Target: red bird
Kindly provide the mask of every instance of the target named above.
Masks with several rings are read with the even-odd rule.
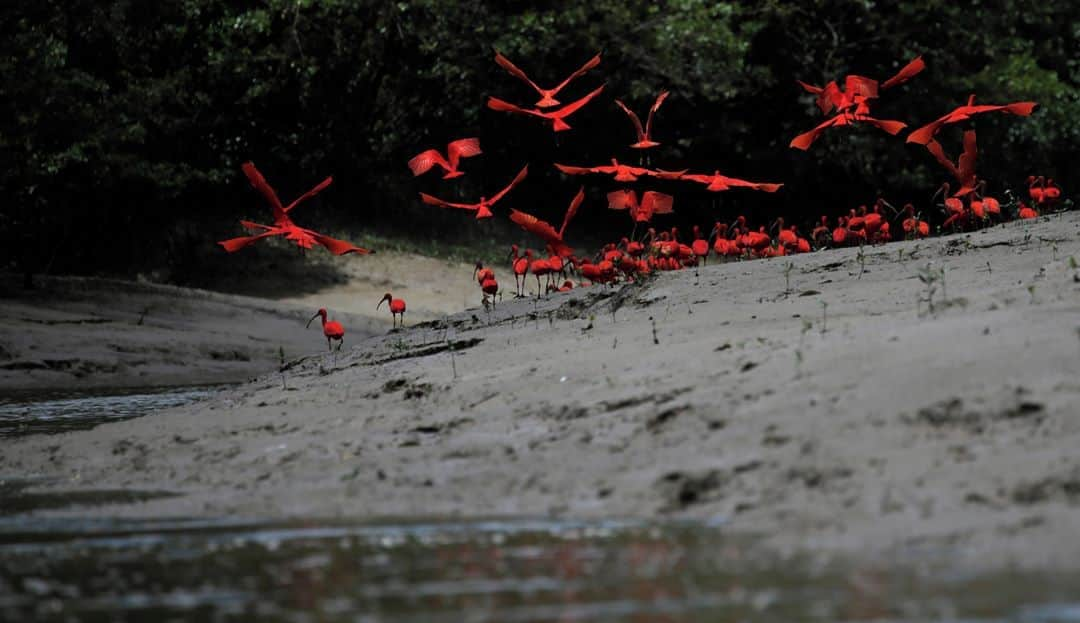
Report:
[[[905,218],[901,224],[903,230],[906,238],[923,238],[928,237],[930,232],[928,223],[918,218],[914,211],[914,207],[910,202],[904,205],[904,212]]]
[[[311,322],[317,317],[321,316],[322,328],[328,344],[328,350],[332,350],[331,344],[331,340],[338,340],[338,350],[343,344],[343,339],[345,332],[342,325],[338,322],[333,320],[327,321],[327,310],[323,308],[318,310],[309,320],[306,327],[310,327]]]
[[[696,224],[692,228],[693,237],[694,238],[690,246],[695,257],[700,260],[703,264],[707,263],[707,257],[709,250],[709,241],[701,237],[700,229]]]
[[[948,170],[959,183],[959,188],[952,196],[961,197],[973,191],[976,185],[975,164],[977,157],[977,143],[975,130],[969,129],[964,132],[963,139],[963,151],[956,164],[952,163],[944,153],[943,148],[937,140],[931,139],[926,145],[928,150],[940,164]]]
[[[350,253],[363,254],[375,253],[373,251],[355,246],[347,242],[335,239],[296,225],[289,216],[289,212],[303,201],[318,194],[332,183],[332,177],[328,177],[312,189],[302,195],[287,206],[283,206],[276,193],[257,169],[252,162],[242,164],[242,169],[253,187],[262,194],[271,206],[275,225],[269,226],[248,221],[240,221],[242,226],[249,231],[259,231],[263,232],[252,236],[240,237],[218,242],[227,252],[232,253],[251,245],[260,239],[277,236],[283,236],[297,245],[302,251],[311,248],[316,244],[322,245],[334,255],[342,255]]]
[[[868,124],[883,130],[891,135],[896,135],[907,125],[903,122],[892,120],[882,120],[862,114],[843,112],[820,124],[811,130],[799,135],[792,140],[789,147],[806,151],[815,140],[827,129],[831,127],[837,127],[862,123]]]
[[[1030,116],[1038,104],[1034,102],[1019,102],[1003,105],[974,105],[975,95],[970,95],[967,105],[959,107],[942,117],[912,132],[907,138],[906,142],[927,145],[944,125],[959,123],[968,120],[976,115],[991,112],[1001,112],[1021,116]]]
[[[547,275],[552,272],[551,267],[547,260],[542,258],[530,261],[529,270],[535,275],[537,282],[537,298],[540,298],[542,292],[541,281],[541,277]]]
[[[512,271],[514,272],[517,289],[515,297],[519,298],[524,296],[523,292],[525,286],[525,282],[532,256],[532,249],[526,249],[525,254],[520,256],[518,253],[518,247],[515,243],[511,248],[509,258],[512,262]]]
[[[851,112],[864,115],[869,113],[868,101],[879,97],[879,84],[876,80],[856,75],[847,75],[845,79],[845,86],[842,91],[835,80],[829,82],[824,88],[797,81],[803,89],[818,96],[816,103],[822,113],[827,115],[834,110],[840,113]],[[920,56],[915,58],[902,68],[897,74],[880,84],[880,91],[905,83],[925,69],[925,63]]]
[[[460,159],[476,156],[482,154],[478,138],[462,138],[449,143],[447,147],[447,158],[443,157],[441,153],[434,149],[430,149],[420,153],[409,161],[408,165],[414,176],[419,176],[430,170],[433,166],[437,165],[446,171],[442,179],[452,179],[465,174],[457,169]]]
[[[481,262],[477,261],[474,268],[474,276],[477,280],[478,284],[482,285],[484,281],[496,278],[495,277],[493,270],[489,268],[485,268]]]
[[[613,175],[615,181],[626,182],[632,182],[637,181],[638,177],[653,174],[650,170],[640,167],[620,164],[616,158],[612,158],[612,164],[592,167],[580,167],[565,165],[557,163],[554,166],[563,173],[571,175],[600,174]]]
[[[489,199],[482,197],[478,203],[468,204],[449,202],[443,200],[424,193],[420,193],[420,197],[425,204],[432,205],[440,207],[462,209],[476,211],[476,220],[490,218],[493,216],[490,208],[518,184],[526,178],[528,170],[527,164],[510,183],[510,184]]]
[[[642,194],[640,204],[635,191],[631,190],[619,190],[607,194],[608,204],[609,209],[618,210],[627,209],[635,224],[650,222],[653,215],[658,214],[669,214],[673,212],[673,202],[674,198],[670,195],[654,191],[647,191]]]
[[[649,149],[660,145],[660,143],[656,142],[651,139],[651,128],[654,116],[657,111],[669,94],[669,91],[662,91],[658,96],[650,109],[644,129],[639,117],[632,111],[620,100],[616,99],[615,102],[629,117],[635,129],[637,137],[637,142],[631,145],[630,148],[641,149]]]
[[[553,97],[557,94],[573,80],[579,77],[600,64],[601,58],[600,54],[596,55],[562,82],[552,89],[543,89],[530,79],[525,73],[499,52],[496,52],[495,61],[509,73],[525,82],[541,95],[541,99],[534,105],[540,108],[547,108],[559,105],[559,102]]]
[[[531,110],[525,109],[495,97],[489,97],[487,107],[493,110],[537,117],[552,122],[553,132],[559,132],[571,129],[571,127],[564,119],[577,111],[602,92],[605,87],[602,85],[577,101],[568,104],[557,110],[548,112],[537,109]]]
[[[735,178],[726,177],[717,170],[712,175],[692,174],[683,174],[680,179],[701,183],[706,185],[706,190],[713,192],[720,192],[729,190],[734,187],[745,188],[767,192],[775,192],[784,185],[783,184],[773,183],[757,183]]]
[[[556,231],[550,224],[532,215],[516,210],[511,210],[510,219],[525,230],[537,236],[546,242],[558,257],[568,257],[573,255],[573,249],[564,243],[564,235],[566,228],[577,212],[584,199],[584,190],[582,186],[571,202],[566,212],[560,229]]]
[[[392,317],[395,322],[394,328],[398,327],[397,326],[396,322],[400,314],[400,326],[404,327],[404,316],[406,309],[406,304],[404,300],[400,298],[396,299],[392,297],[391,293],[385,293],[381,300],[377,305],[377,310],[383,302],[388,302]]]

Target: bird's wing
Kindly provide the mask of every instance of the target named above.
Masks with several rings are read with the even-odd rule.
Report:
[[[617,210],[632,209],[637,208],[638,204],[636,193],[633,190],[625,189],[611,192],[607,194],[608,206],[609,209]]]
[[[601,59],[601,55],[597,54],[583,65],[583,66],[571,74],[563,81],[551,90],[552,94],[558,93],[562,89],[573,80],[579,77],[600,64]]]
[[[816,101],[817,105],[823,114],[828,114],[834,109],[840,108],[844,102],[844,96],[835,80],[827,83],[818,96]]]
[[[710,184],[715,176],[707,174],[683,174],[681,179],[694,182],[705,184]]]
[[[277,228],[245,220],[241,220],[240,223],[243,228],[249,231],[271,231]]]
[[[302,195],[284,208],[285,214],[289,212],[300,203],[314,196],[331,185],[333,181],[333,177],[328,177],[313,188]]]
[[[960,179],[960,174],[957,165],[952,162],[946,155],[941,144],[936,139],[932,139],[926,143],[926,148],[943,167],[947,169],[952,176],[958,180]]]
[[[555,167],[562,172],[569,175],[581,175],[593,173],[595,172],[592,167],[580,167],[560,164],[558,163],[554,163]]]
[[[958,179],[963,186],[973,186],[975,174],[975,164],[977,157],[977,149],[976,134],[974,130],[965,130],[963,138],[963,153],[960,155],[958,163]]]
[[[906,124],[902,122],[893,120],[882,120],[867,116],[859,116],[857,120],[879,128],[891,135],[896,135],[906,127]]]
[[[571,202],[565,214],[563,222],[558,232],[558,236],[561,241],[563,237],[566,229],[570,221],[574,218],[584,199],[584,187],[582,186]]]
[[[661,169],[657,169],[648,171],[648,175],[661,179],[670,180],[676,180],[685,179],[688,169],[676,171],[672,171]]]
[[[278,220],[284,216],[285,212],[279,198],[274,190],[268,183],[252,162],[248,161],[242,165],[242,169],[251,184],[256,190],[262,194],[272,207],[274,220]]]
[[[673,204],[674,198],[670,195],[654,191],[647,191],[643,194],[641,204],[643,209],[647,210],[655,214],[667,214],[673,212]]]
[[[848,97],[853,98],[856,96],[861,96],[865,98],[876,98],[878,95],[878,82],[870,78],[857,75],[849,75],[845,77],[845,92]]]
[[[569,104],[554,112],[545,114],[544,116],[549,116],[553,118],[563,118],[572,114],[585,105],[603,91],[606,85],[602,85],[578,100]]]
[[[823,88],[818,86],[809,84],[798,80],[796,81],[803,89],[812,94],[817,95],[823,93]]]
[[[408,161],[408,166],[414,176],[418,176],[427,172],[433,166],[437,165],[448,171],[452,168],[448,161],[436,149],[429,149],[419,154]]]
[[[947,122],[949,115],[946,115],[930,123],[911,132],[907,137],[906,142],[927,145],[933,138],[943,125]]]
[[[517,175],[507,186],[495,195],[488,201],[488,206],[492,205],[498,201],[510,191],[515,186],[526,178],[528,171],[528,165],[525,165],[521,171]]]
[[[513,209],[510,211],[510,219],[523,229],[550,243],[557,242],[561,239],[558,234],[550,224],[532,215]]]
[[[767,183],[753,182],[741,179],[724,176],[720,175],[721,181],[725,184],[732,187],[740,187],[772,193],[777,191],[784,185],[777,183]]]
[[[315,240],[319,244],[323,246],[334,255],[343,255],[353,253],[363,255],[374,253],[375,251],[355,246],[345,241],[332,238],[309,230],[308,232]]]
[[[1036,102],[1027,101],[1023,102],[1018,102],[1009,104],[1005,106],[1006,111],[1014,115],[1023,116],[1030,116],[1038,105]]]
[[[539,93],[543,94],[543,90],[534,82],[519,68],[508,59],[500,53],[496,52],[495,57],[495,61],[505,70],[512,75],[520,79],[528,84]]]
[[[446,201],[425,193],[420,193],[421,200],[426,204],[440,207],[473,210],[477,210],[478,208],[477,204],[468,204],[448,202]]]
[[[448,144],[447,149],[448,159],[451,167],[455,168],[461,158],[467,158],[476,156],[482,153],[479,140],[478,138],[473,137],[471,138],[465,138],[456,140]]]
[[[538,116],[542,116],[539,112],[522,108],[518,106],[495,97],[491,96],[488,100],[487,105],[490,109],[503,112],[507,112],[519,114]]]
[[[619,106],[630,119],[634,127],[639,141],[645,140],[645,131],[638,116],[631,110],[619,99],[614,99],[615,103]]]
[[[659,94],[649,111],[645,127],[645,136],[651,136],[651,128],[654,116],[657,111],[671,92],[665,90]]]
[[[882,83],[880,87],[883,91],[906,82],[924,70],[926,66],[921,56],[918,56],[902,68],[893,76]]]
[[[799,135],[792,140],[789,147],[806,151],[812,143],[828,128],[841,123],[842,116],[837,115],[822,123],[809,131]]]
[[[252,244],[261,239],[282,234],[281,230],[274,230],[251,236],[239,237],[217,242],[229,253],[233,253]]]

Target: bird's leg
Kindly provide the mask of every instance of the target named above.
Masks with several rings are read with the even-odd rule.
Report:
[[[329,337],[327,337],[328,349],[328,351],[331,351],[332,349],[331,345],[331,341]]]

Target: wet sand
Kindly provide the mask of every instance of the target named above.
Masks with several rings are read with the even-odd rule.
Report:
[[[539,300],[504,301],[490,315],[480,308],[357,342],[335,357],[310,349],[285,372],[287,389],[276,371],[196,405],[72,434],[23,438],[4,444],[0,475],[56,479],[39,489],[56,492],[98,487],[175,491],[179,496],[128,504],[49,511],[53,514],[146,517],[473,517],[508,516],[701,518],[726,525],[733,533],[761,535],[778,550],[836,552],[860,557],[940,555],[985,566],[1080,567],[1080,277],[1068,257],[1080,258],[1080,214],[1073,213],[956,236],[760,261],[709,265],[611,291],[596,286]],[[498,272],[504,288],[514,280],[504,269]]]

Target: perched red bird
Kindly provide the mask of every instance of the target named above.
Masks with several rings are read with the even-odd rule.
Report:
[[[528,171],[528,165],[526,165],[510,183],[510,184],[490,198],[481,197],[478,203],[469,204],[449,202],[424,193],[420,193],[420,197],[425,204],[441,207],[476,211],[476,220],[487,218],[491,218],[493,215],[490,208],[518,184],[526,178]]]
[[[940,118],[912,132],[907,138],[906,142],[926,145],[930,142],[940,129],[946,125],[958,123],[969,120],[975,115],[992,112],[1001,112],[1021,116],[1030,116],[1038,104],[1034,102],[1019,102],[1003,105],[974,105],[975,94],[969,97],[967,105],[959,107]]]
[[[495,278],[493,270],[489,268],[485,268],[481,262],[477,261],[474,268],[474,278],[476,278],[478,283],[482,285],[484,281]]]
[[[620,164],[616,158],[612,158],[612,164],[589,167],[579,167],[566,165],[555,163],[555,167],[565,174],[574,175],[596,174],[613,175],[615,181],[626,182],[632,182],[637,181],[638,177],[653,174],[650,170],[640,167],[636,167],[629,165]]]
[[[701,232],[699,226],[693,224],[692,231],[694,238],[690,246],[694,255],[698,259],[703,263],[707,263],[707,258],[709,250],[709,241],[701,237]]]
[[[338,340],[338,350],[343,344],[343,339],[345,332],[342,325],[338,321],[327,320],[327,310],[323,308],[317,311],[309,320],[306,327],[310,327],[311,322],[317,317],[321,316],[322,328],[328,344],[328,350],[332,350],[331,344],[331,340]]]
[[[562,257],[568,257],[573,255],[573,249],[564,243],[564,235],[566,228],[577,212],[584,199],[584,190],[582,186],[571,202],[566,212],[560,229],[556,231],[550,224],[532,215],[516,210],[511,210],[510,219],[525,230],[537,236],[553,249],[555,255]]]
[[[607,194],[608,204],[609,209],[616,210],[628,210],[631,217],[635,224],[650,222],[653,215],[658,214],[669,214],[673,212],[673,204],[674,198],[670,195],[654,191],[647,191],[642,194],[640,203],[635,190],[619,190]]]
[[[541,99],[534,105],[540,108],[547,108],[559,105],[559,103],[554,97],[573,80],[586,73],[600,64],[601,58],[600,54],[596,55],[554,88],[548,89],[541,88],[520,69],[504,56],[496,50],[495,59],[496,63],[503,67],[507,72],[525,82],[541,95]]]
[[[729,190],[732,188],[747,188],[772,193],[780,189],[784,185],[779,183],[762,183],[752,182],[736,178],[727,177],[723,175],[717,170],[712,175],[694,174],[685,174],[681,176],[681,179],[699,183],[706,185],[706,190],[713,192],[720,192]]]
[[[546,276],[552,272],[551,266],[546,259],[541,258],[530,261],[529,270],[535,275],[537,282],[537,298],[539,298],[543,292],[541,285],[541,277]]]
[[[532,250],[527,248],[524,254],[519,256],[518,251],[518,246],[515,244],[511,246],[509,257],[512,263],[511,266],[515,277],[517,289],[515,296],[519,298],[524,296],[524,292],[525,282],[532,256]]]
[[[351,253],[368,254],[374,252],[296,225],[289,216],[290,211],[303,201],[316,195],[332,183],[332,177],[327,178],[287,206],[283,206],[275,191],[268,183],[252,162],[247,162],[242,165],[242,169],[252,186],[270,203],[275,224],[270,226],[247,221],[240,221],[241,225],[249,231],[258,231],[262,232],[252,236],[240,237],[218,242],[227,252],[232,253],[251,245],[263,238],[282,236],[293,242],[303,251],[319,244],[335,255],[342,255]]]
[[[905,217],[901,224],[903,230],[906,238],[924,238],[930,235],[929,226],[927,222],[919,219],[914,210],[914,206],[910,203],[904,205],[903,213]]]
[[[648,149],[661,145],[651,139],[651,128],[654,116],[657,111],[669,94],[669,91],[662,91],[658,96],[653,104],[650,108],[644,128],[643,127],[639,117],[632,111],[620,100],[616,98],[615,102],[629,117],[635,129],[638,141],[630,145],[631,148],[640,149]]]
[[[414,176],[422,175],[437,165],[446,171],[442,179],[452,179],[465,174],[457,169],[460,159],[476,156],[482,154],[478,138],[462,138],[449,143],[447,147],[447,158],[443,157],[441,153],[434,149],[430,149],[420,153],[409,161],[408,165]]]
[[[493,110],[537,117],[552,123],[553,132],[559,132],[572,129],[565,119],[579,110],[603,91],[604,86],[602,85],[582,98],[553,111],[544,111],[537,109],[532,110],[523,108],[495,97],[488,97],[487,107]]]
[[[400,314],[400,326],[404,327],[404,316],[406,309],[406,304],[404,300],[399,298],[395,299],[389,292],[385,294],[377,305],[377,310],[383,302],[388,302],[390,311],[395,322],[395,329],[397,326],[396,322]]]
[[[1034,219],[1039,216],[1038,212],[1034,209],[1021,202],[1019,206],[1018,218],[1027,220],[1028,219]]]

